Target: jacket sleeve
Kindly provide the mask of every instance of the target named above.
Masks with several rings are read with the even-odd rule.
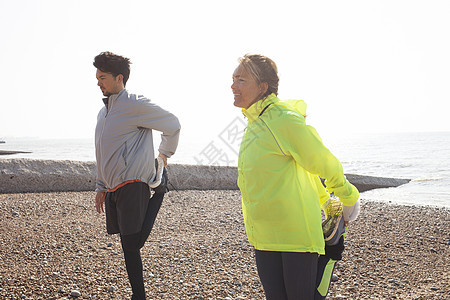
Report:
[[[281,143],[284,147],[287,155],[292,156],[298,164],[310,173],[317,175],[325,179],[325,184],[328,192],[333,193],[338,197],[345,206],[353,206],[358,199],[359,195],[358,190],[347,180],[343,172],[342,166],[338,159],[324,146],[320,137],[314,128],[305,124],[303,116],[294,115],[290,115],[287,119],[289,123],[279,127]]]
[[[107,189],[105,185],[102,181],[97,178],[96,183],[96,187],[95,191],[98,192],[106,192],[107,190]]]
[[[161,136],[162,140],[159,147],[159,152],[170,158],[175,152],[178,144],[181,126],[177,117],[159,106],[151,102],[147,99],[139,99],[136,114],[138,115],[137,122],[137,126],[152,129],[162,132]]]

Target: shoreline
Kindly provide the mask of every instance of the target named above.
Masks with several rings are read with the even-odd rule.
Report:
[[[94,208],[95,191],[83,192],[29,193],[0,194],[0,254],[2,258],[0,270],[0,298],[20,297],[66,299],[73,290],[78,290],[83,298],[105,299],[110,298],[125,299],[132,293],[128,283],[119,236],[106,234],[104,214],[99,215]],[[147,297],[154,299],[264,299],[263,291],[258,279],[254,258],[253,248],[247,241],[243,224],[240,193],[233,190],[185,190],[169,192],[165,198],[153,230],[142,251]],[[406,206],[367,201],[362,196],[360,217],[351,223],[346,238],[343,260],[338,263],[334,273],[338,280],[330,285],[329,299],[445,299],[450,293],[449,277],[450,253],[450,210],[445,208]]]

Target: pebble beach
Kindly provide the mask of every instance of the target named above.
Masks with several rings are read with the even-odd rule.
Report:
[[[80,192],[28,193],[0,194],[0,299],[129,299],[131,294],[123,259],[119,236],[106,234],[104,214],[97,214],[94,205],[95,192]],[[169,192],[165,198],[154,228],[142,251],[147,299],[265,299],[257,274],[252,246],[247,241],[242,219],[240,192],[233,190],[188,190]],[[419,206],[402,206],[364,200],[362,195],[361,214],[349,229],[342,261],[338,263],[327,299],[450,299],[450,209]]]

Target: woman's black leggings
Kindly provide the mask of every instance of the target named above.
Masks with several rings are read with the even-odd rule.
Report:
[[[164,193],[154,193],[152,197],[150,198],[146,214],[141,231],[135,234],[125,235],[121,235],[121,242],[124,254],[126,267],[133,294],[132,299],[135,300],[145,299],[145,293],[143,277],[143,270],[142,261],[140,253],[140,250],[144,245],[151,231],[160,208],[164,197]]]
[[[302,299],[309,300],[314,299],[316,288],[316,279],[318,264],[318,253],[296,252],[287,252],[265,251],[255,250],[255,256],[258,273],[266,295],[266,300],[297,300]]]

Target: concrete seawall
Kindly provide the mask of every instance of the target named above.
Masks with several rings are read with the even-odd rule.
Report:
[[[0,193],[45,192],[68,191],[90,191],[95,189],[96,168],[94,162],[64,161],[21,159],[0,159]],[[200,190],[237,190],[237,167],[203,166],[174,164],[168,166],[169,182],[169,188],[179,190],[195,189]],[[409,182],[411,180],[356,175],[352,174],[346,174],[349,181],[357,187],[360,192],[378,188],[396,187]]]

